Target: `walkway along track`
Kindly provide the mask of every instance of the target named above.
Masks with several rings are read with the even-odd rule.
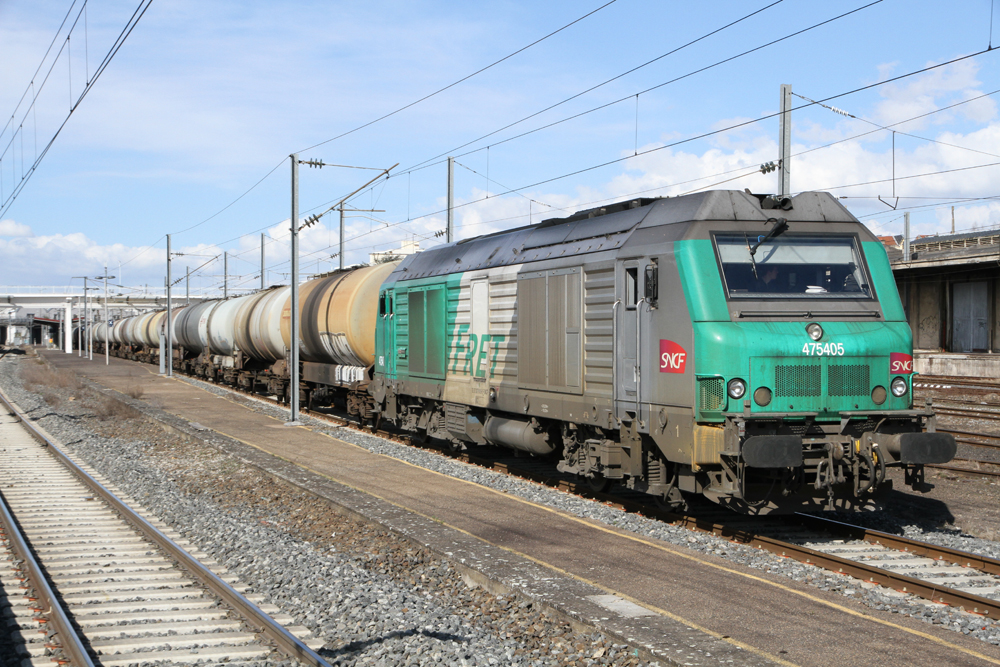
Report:
[[[302,409],[303,413],[327,422],[436,452],[444,456],[597,500],[621,509],[724,538],[871,583],[994,619],[1000,621],[1000,602],[960,588],[978,588],[1000,594],[1000,560],[994,559],[808,515],[798,515],[771,520],[718,512],[728,518],[714,520],[699,516],[681,515],[660,509],[639,494],[597,493],[586,483],[554,471],[552,466],[536,459],[522,458],[511,461],[509,453],[501,457],[451,450],[446,444],[433,441],[421,442],[407,436],[364,425],[344,417],[314,410]],[[272,406],[277,405],[250,392],[214,383],[207,384]],[[796,542],[770,537],[767,532],[788,532],[790,522],[795,523]],[[860,550],[843,541],[861,541],[871,546]],[[922,578],[897,571],[896,565],[921,574]],[[879,566],[863,559],[878,559]]]
[[[256,659],[267,656],[274,647],[312,667],[330,667],[311,648],[123,502],[67,456],[0,392],[0,432],[1,530],[15,556],[9,568],[0,563],[0,579],[23,579],[27,605],[6,592],[10,610],[20,631],[30,633],[36,623],[44,628],[45,643],[26,639],[20,652],[29,656],[32,664],[67,663],[77,667],[94,667],[87,647],[105,667],[160,660],[184,663],[200,660]],[[241,621],[232,617],[231,608],[254,629],[254,633],[240,630]],[[309,634],[304,628],[296,628],[297,634]]]

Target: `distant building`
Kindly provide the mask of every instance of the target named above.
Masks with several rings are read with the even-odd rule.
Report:
[[[918,237],[910,242],[911,261],[904,261],[899,247],[887,247],[894,275],[912,331],[918,371],[931,374],[993,376],[1000,375],[1000,228],[964,233]]]
[[[890,248],[897,248],[897,249],[902,247],[902,235],[896,235],[894,236],[879,236],[877,237],[887,249]]]
[[[370,253],[369,258],[369,263],[373,265],[401,259],[406,256],[420,252],[419,241],[402,241],[400,249],[380,252]]]

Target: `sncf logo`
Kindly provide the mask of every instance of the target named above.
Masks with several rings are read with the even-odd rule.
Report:
[[[660,364],[659,368],[660,372],[675,373],[684,373],[687,359],[687,352],[678,344],[672,341],[660,339]]]
[[[890,373],[897,374],[911,374],[913,371],[913,360],[912,356],[907,354],[894,352],[890,354]]]

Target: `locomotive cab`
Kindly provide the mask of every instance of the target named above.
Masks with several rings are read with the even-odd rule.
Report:
[[[884,482],[888,465],[904,467],[908,484],[922,485],[923,464],[948,462],[956,454],[953,436],[937,433],[930,406],[914,409],[912,393],[912,338],[883,246],[860,223],[794,215],[794,199],[786,210],[773,211],[764,221],[703,222],[678,246],[679,276],[689,292],[702,295],[700,300],[687,302],[691,312],[695,364],[696,430],[714,429],[719,467],[702,471],[703,495],[746,512],[788,511],[812,507],[851,508],[867,504]]]

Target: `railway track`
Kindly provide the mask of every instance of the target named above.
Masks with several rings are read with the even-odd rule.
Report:
[[[384,430],[324,411],[304,409],[303,413],[340,427],[347,427],[439,453],[444,456],[597,500],[621,509],[724,538],[854,578],[863,586],[878,584],[906,595],[912,594],[933,603],[945,604],[1000,621],[1000,560],[990,558],[808,515],[770,518],[743,517],[723,510],[689,515],[682,515],[661,509],[640,494],[623,489],[612,493],[598,492],[589,484],[555,471],[548,465],[536,459],[518,458],[499,448],[478,448],[476,454],[451,449],[434,441],[421,442],[403,434]],[[208,384],[235,395],[271,406],[276,404],[251,393],[220,385]],[[955,432],[969,436],[977,434]]]
[[[996,391],[1000,391],[1000,383],[986,378],[976,378],[953,376],[925,375],[921,374],[915,379],[914,386],[918,388],[943,389],[949,390],[956,388],[969,388]]]
[[[622,489],[609,493],[597,491],[589,484],[555,471],[548,465],[536,459],[514,458],[499,448],[485,448],[485,454],[455,451],[431,441],[421,442],[400,434],[362,425],[342,417],[316,411],[307,411],[310,415],[330,422],[433,451],[451,458],[597,500],[624,510],[721,537],[857,579],[861,586],[880,585],[905,595],[912,594],[934,603],[945,604],[1000,621],[1000,560],[810,515],[797,515],[790,517],[744,517],[719,508],[684,515],[661,509],[642,494]]]
[[[328,667],[306,642],[317,644],[303,627],[284,628],[294,621],[258,596],[242,596],[243,587],[232,575],[217,575],[209,568],[204,555],[187,553],[167,526],[137,512],[99,481],[97,474],[77,465],[0,394],[0,516],[4,551],[0,553],[0,584],[4,588],[6,608],[0,607],[11,634],[9,642],[24,664],[120,667],[166,661],[177,664],[265,659],[276,649],[310,666]]]

